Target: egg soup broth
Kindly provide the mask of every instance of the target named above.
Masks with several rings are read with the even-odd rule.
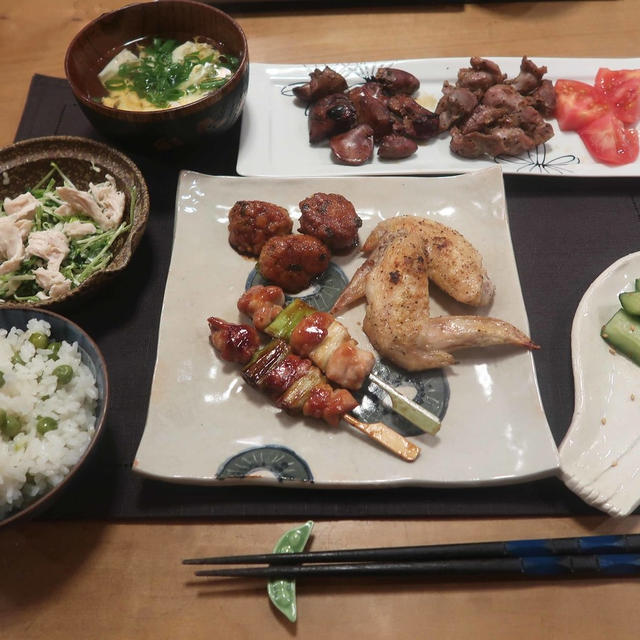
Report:
[[[222,52],[220,45],[201,37],[197,37],[180,43],[174,39],[164,39],[155,37],[144,39],[128,44],[104,66],[97,76],[108,94],[99,99],[104,106],[125,110],[143,111],[158,110],[177,107],[196,101],[225,85],[239,66],[239,58]]]

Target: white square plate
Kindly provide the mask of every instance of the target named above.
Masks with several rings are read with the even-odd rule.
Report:
[[[452,154],[449,149],[450,134],[445,133],[420,145],[418,151],[410,158],[393,161],[380,161],[375,153],[372,161],[360,166],[349,166],[333,161],[328,144],[311,146],[308,141],[307,119],[304,106],[294,98],[291,89],[293,85],[308,81],[310,72],[317,67],[323,68],[325,64],[252,64],[246,104],[243,114],[237,170],[240,175],[253,176],[426,175],[464,173],[501,163],[504,173],[567,176],[640,176],[640,158],[627,165],[611,166],[596,162],[590,155],[576,132],[561,132],[556,121],[551,120],[556,134],[548,142],[520,156],[504,156],[494,159],[465,159]],[[413,73],[421,82],[418,99],[426,108],[435,109],[445,80],[455,83],[458,69],[469,66],[469,58],[445,58],[351,63],[326,63],[332,68],[344,75],[350,86],[361,83],[381,66],[393,66]],[[532,56],[532,60],[539,66],[546,65],[549,72],[544,76],[553,81],[562,78],[577,80],[593,84],[598,68],[631,69],[640,68],[640,59],[549,58]],[[521,58],[491,57],[510,78],[518,74]]]
[[[460,356],[460,363],[440,372],[410,376],[400,381],[422,391],[427,378],[441,391],[437,410],[445,413],[441,430],[436,437],[425,434],[410,438],[423,449],[414,463],[402,462],[345,424],[333,429],[318,421],[285,415],[270,404],[267,398],[243,383],[238,366],[221,361],[209,344],[208,317],[214,315],[233,322],[239,319],[236,303],[251,277],[254,262],[236,254],[228,243],[228,212],[237,200],[266,200],[286,207],[294,218],[299,216],[298,202],[315,192],[340,193],[351,201],[363,221],[359,239],[364,240],[379,220],[402,213],[429,216],[459,230],[479,249],[497,289],[493,305],[481,312],[509,321],[527,333],[528,325],[511,244],[501,171],[497,166],[480,172],[448,178],[384,177],[293,179],[216,177],[183,171],[177,197],[174,245],[161,318],[157,358],[146,426],[133,468],[141,473],[178,482],[214,483],[225,477],[227,482],[277,484],[285,478],[293,485],[340,487],[408,485],[448,486],[516,482],[552,474],[558,468],[557,451],[539,398],[532,353],[512,348],[473,349]],[[359,304],[339,318],[362,345],[369,345],[360,327],[364,310]],[[358,252],[331,260],[335,272],[350,278],[362,260]],[[470,312],[433,292],[433,314]]]

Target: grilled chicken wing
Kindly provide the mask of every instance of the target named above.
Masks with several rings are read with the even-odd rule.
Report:
[[[369,257],[358,270],[333,307],[332,313],[338,313],[365,296],[365,285],[369,274],[386,250],[391,241],[399,237],[412,237],[423,247],[427,277],[457,301],[476,307],[483,306],[489,303],[493,296],[494,288],[482,263],[482,256],[459,232],[436,221],[412,216],[398,216],[379,223],[369,236],[363,246],[363,251]],[[421,293],[428,297],[427,288]]]
[[[483,316],[451,316],[429,317],[428,283],[430,275],[430,249],[417,236],[400,234],[390,241],[367,275],[365,290],[367,305],[363,328],[375,348],[384,356],[396,364],[408,370],[415,371],[445,366],[453,363],[456,359],[448,352],[471,347],[505,344],[512,344],[531,349],[538,347],[525,334],[505,321]]]

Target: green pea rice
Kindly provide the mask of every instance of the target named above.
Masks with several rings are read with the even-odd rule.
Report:
[[[25,330],[14,328],[0,330],[0,428],[3,414],[20,420],[20,432],[14,435],[10,429],[0,429],[0,518],[27,505],[62,481],[86,450],[94,434],[98,391],[94,377],[89,368],[82,362],[77,343],[70,344],[64,341],[55,346],[49,323],[38,319],[30,319]],[[61,365],[69,365],[73,370],[73,377],[63,385],[52,370]],[[50,338],[48,348],[38,348],[28,339],[35,333],[44,334]],[[57,427],[40,434],[36,422],[43,417],[53,419]]]

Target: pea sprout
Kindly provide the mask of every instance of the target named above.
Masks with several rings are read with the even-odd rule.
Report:
[[[134,186],[130,191],[130,202],[128,220],[123,220],[116,228],[105,230],[97,227],[95,232],[77,239],[68,238],[69,252],[60,266],[60,271],[71,283],[71,289],[76,288],[97,272],[107,267],[113,257],[114,244],[132,228],[137,197],[137,193]],[[60,216],[54,212],[64,202],[55,194],[56,182],[61,180],[65,186],[74,186],[72,181],[60,168],[57,164],[52,162],[52,168],[29,192],[40,202],[35,210],[31,232],[51,230],[62,223],[75,221],[95,224],[92,219],[79,212],[69,216]],[[39,301],[42,289],[37,283],[33,271],[38,268],[47,266],[47,262],[38,256],[32,255],[24,258],[14,271],[0,275],[0,299],[26,303]],[[0,217],[6,214],[0,207]]]

